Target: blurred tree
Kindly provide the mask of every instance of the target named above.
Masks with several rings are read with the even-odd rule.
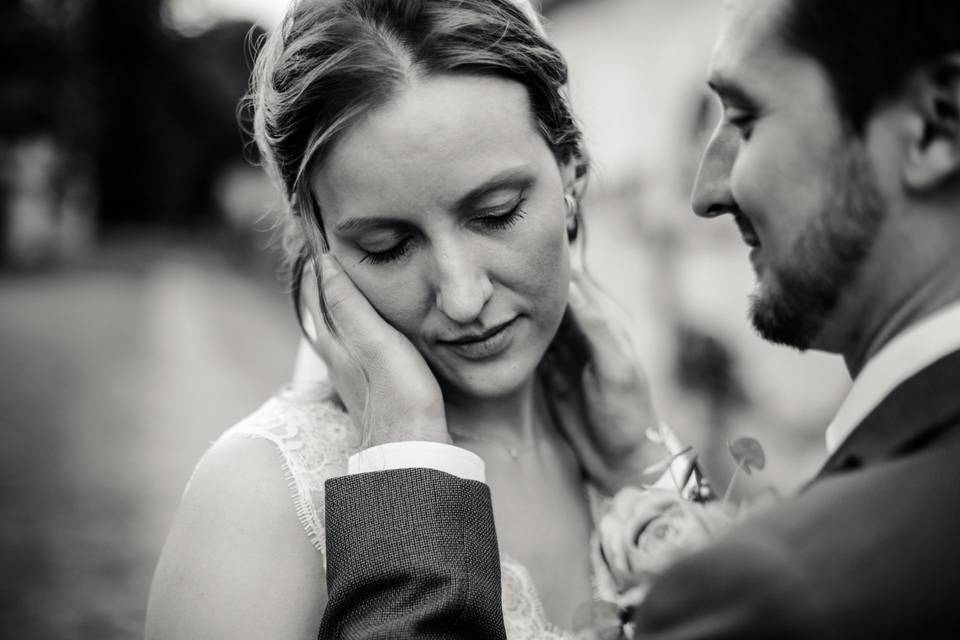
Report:
[[[727,483],[718,481],[722,478],[728,478],[730,462],[727,452],[727,443],[731,437],[734,425],[730,423],[734,415],[748,406],[751,400],[742,383],[738,371],[738,364],[733,351],[723,340],[681,320],[675,327],[677,348],[674,373],[679,383],[689,392],[703,401],[706,436],[705,446],[701,450],[706,469],[717,487]]]
[[[41,21],[39,17],[17,2],[0,3],[0,53],[4,60],[17,62],[4,65],[0,87],[0,138],[8,142],[51,130],[56,125],[56,106],[58,102],[58,81],[62,75],[66,56],[62,43],[56,36],[55,31]]]
[[[6,65],[0,73],[0,144],[49,134],[63,152],[61,188],[79,174],[93,185],[98,230],[104,233],[146,227],[197,229],[220,222],[212,190],[218,175],[231,163],[242,162],[245,145],[237,123],[236,106],[247,87],[251,58],[246,43],[257,42],[262,31],[249,22],[223,22],[196,36],[186,36],[167,27],[162,18],[163,0],[9,0],[0,5],[0,53],[20,64]],[[549,13],[574,0],[541,0],[542,9]]]
[[[162,0],[88,0],[89,36],[96,66],[102,131],[96,157],[102,221],[107,227],[120,228],[150,223],[166,227],[193,228],[209,225],[217,220],[212,194],[213,179],[225,164],[241,160],[243,146],[235,115],[237,102],[245,91],[249,70],[244,54],[244,41],[254,25],[247,23],[221,24],[198,36],[188,38],[165,27],[161,19]]]
[[[5,65],[0,74],[0,143],[10,143],[43,134],[52,136],[64,153],[64,172],[90,175],[96,192],[98,227],[104,232],[137,227],[197,228],[218,222],[212,191],[214,180],[223,167],[242,160],[244,144],[236,120],[236,106],[247,85],[251,58],[245,54],[248,35],[261,33],[251,22],[220,23],[201,35],[187,37],[166,27],[161,18],[162,0],[17,0],[0,4],[0,53],[21,64]]]

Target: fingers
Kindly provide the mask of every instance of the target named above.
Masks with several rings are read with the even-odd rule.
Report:
[[[366,381],[358,363],[343,342],[334,337],[321,313],[320,290],[315,270],[311,264],[302,272],[301,293],[302,323],[311,349],[305,348],[303,340],[298,353],[292,382],[296,387],[306,384],[329,383],[355,423],[359,426],[365,407]]]
[[[584,274],[575,272],[571,280],[569,296],[569,304],[575,328],[581,333],[595,373],[603,381],[633,383],[640,372],[636,360],[633,347],[622,315]]]
[[[379,315],[342,269],[336,258],[329,254],[323,254],[320,258],[320,290],[323,300],[323,305],[333,326],[334,339],[349,350],[359,351],[362,356],[361,366],[366,362],[377,359],[379,348],[388,329],[388,325]]]
[[[320,289],[329,320],[335,334],[333,342],[349,355],[349,363],[342,367],[332,361],[330,366],[335,385],[339,386],[338,377],[341,369],[354,373],[344,390],[356,389],[357,405],[362,407],[361,422],[367,445],[406,440],[450,441],[446,425],[442,394],[435,378],[422,356],[408,339],[386,322],[355,285],[333,256],[324,253],[320,260]]]
[[[334,352],[340,348],[330,331],[322,316],[320,300],[320,291],[313,263],[311,262],[303,269],[300,290],[302,315],[301,319],[303,329],[311,345],[325,362],[330,363],[335,356]]]

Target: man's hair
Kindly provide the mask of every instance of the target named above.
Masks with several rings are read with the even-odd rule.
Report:
[[[781,33],[786,46],[817,61],[831,79],[839,110],[856,132],[860,133],[875,109],[897,95],[911,75],[925,65],[934,63],[948,54],[960,53],[960,0],[791,0],[782,20]]]

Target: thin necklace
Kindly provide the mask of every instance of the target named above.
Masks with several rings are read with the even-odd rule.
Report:
[[[448,426],[448,431],[452,434],[474,441],[484,443],[493,443],[503,448],[513,460],[517,460],[521,455],[534,449],[537,443],[532,443],[522,447],[507,442],[499,438],[492,436],[488,436],[484,437],[474,433],[462,431]]]

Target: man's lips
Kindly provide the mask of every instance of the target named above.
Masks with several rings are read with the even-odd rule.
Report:
[[[752,224],[750,222],[743,214],[739,213],[734,214],[734,219],[740,231],[742,238],[747,245],[755,248],[760,246],[760,240],[758,235]]]

